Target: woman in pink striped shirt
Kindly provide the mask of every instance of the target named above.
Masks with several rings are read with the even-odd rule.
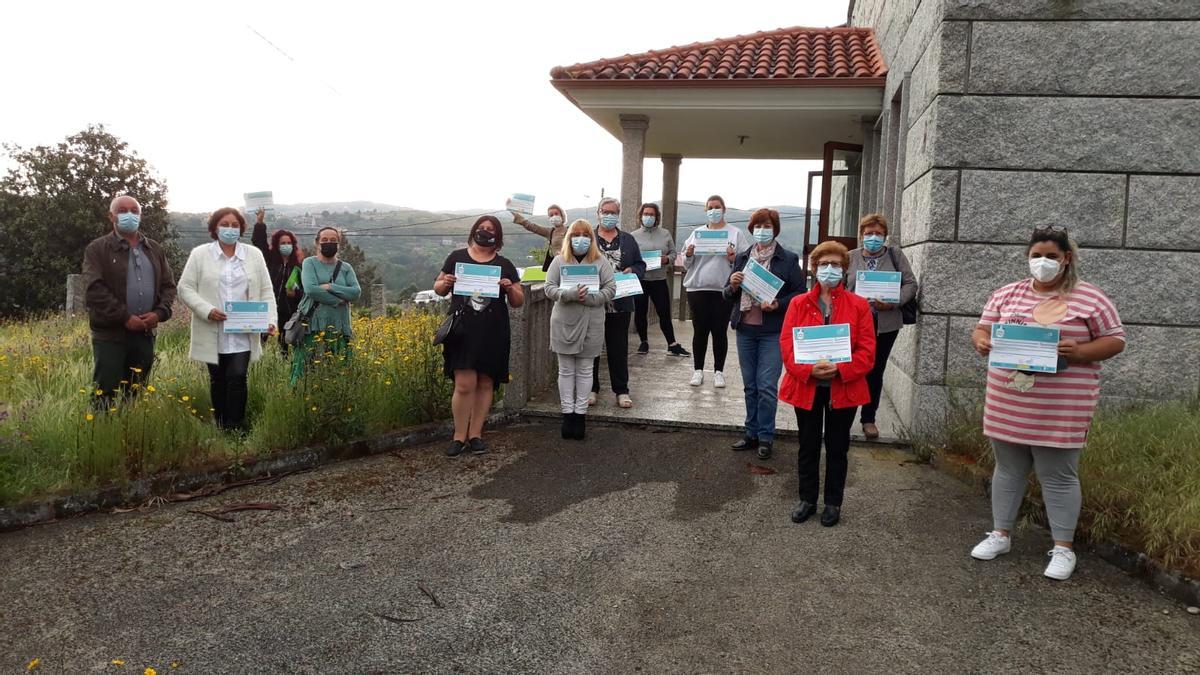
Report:
[[[992,324],[1038,325],[1060,329],[1056,373],[1036,373],[992,367],[988,369],[983,429],[991,442],[996,459],[991,491],[994,529],[971,553],[975,559],[990,560],[1011,550],[1010,532],[1022,503],[1031,467],[1041,484],[1054,544],[1044,576],[1061,580],[1069,578],[1077,562],[1071,546],[1081,504],[1078,462],[1100,393],[1100,362],[1119,354],[1125,347],[1125,333],[1115,306],[1100,289],[1079,279],[1078,250],[1065,229],[1035,229],[1027,249],[1031,277],[999,288],[991,296],[971,337],[976,350],[985,357],[990,353]]]

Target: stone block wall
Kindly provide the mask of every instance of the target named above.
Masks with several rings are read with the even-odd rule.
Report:
[[[1109,404],[1200,394],[1200,303],[1185,283],[1200,269],[1200,243],[1190,222],[1200,208],[1200,3],[1193,0],[854,0],[850,23],[874,27],[890,72],[882,108],[886,115],[899,95],[906,104],[896,140],[903,149],[895,184],[901,206],[893,212],[898,238],[922,285],[920,323],[901,332],[884,385],[908,427],[917,431],[941,424],[950,401],[978,396],[985,369],[969,345],[969,333],[990,291],[1027,275],[1023,246],[1034,226],[1066,226],[1083,248],[1080,258],[1082,277],[1100,287],[1114,300],[1128,329],[1128,350],[1105,365],[1102,390]],[[874,168],[885,176],[886,163]]]

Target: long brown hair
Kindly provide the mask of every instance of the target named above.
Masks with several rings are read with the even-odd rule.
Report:
[[[278,229],[271,235],[269,251],[282,262],[285,259],[279,251],[280,241],[285,236],[291,238],[293,245],[293,252],[286,260],[290,265],[299,266],[302,262],[304,258],[304,254],[297,237],[291,231],[284,229]]]

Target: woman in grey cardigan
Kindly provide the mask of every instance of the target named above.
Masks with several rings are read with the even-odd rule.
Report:
[[[615,296],[616,286],[613,268],[599,249],[591,224],[581,218],[573,222],[564,237],[562,247],[548,268],[544,291],[546,297],[554,302],[550,323],[550,348],[558,356],[559,372],[558,383],[563,414],[562,438],[581,440],[585,437],[585,417],[589,403],[588,398],[592,385],[594,359],[600,354],[605,339],[606,305]],[[599,274],[599,293],[589,293],[587,288],[576,284],[563,285],[561,280],[563,264],[595,265]]]
[[[854,291],[857,271],[897,271],[901,273],[900,302],[896,304],[870,299],[877,334],[875,364],[867,379],[871,399],[870,403],[862,406],[860,419],[864,436],[869,439],[877,438],[880,434],[876,425],[876,414],[881,396],[883,379],[889,356],[903,323],[900,307],[915,298],[918,290],[916,280],[908,261],[899,247],[889,247],[885,245],[888,234],[888,222],[882,214],[868,214],[859,221],[859,233],[864,245],[850,252],[846,281],[847,290]]]

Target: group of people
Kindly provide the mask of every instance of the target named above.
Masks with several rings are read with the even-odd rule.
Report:
[[[292,382],[302,375],[306,363],[322,349],[346,350],[352,335],[349,306],[361,293],[353,268],[337,257],[342,233],[333,227],[322,228],[315,237],[316,255],[306,257],[295,234],[279,229],[268,238],[263,212],[259,210],[249,246],[242,241],[248,227],[242,212],[228,206],[212,213],[207,226],[212,241],[193,248],[177,281],[161,245],[140,232],[141,205],[133,196],[123,195],[111,201],[108,215],[113,231],[94,240],[85,249],[83,268],[85,292],[93,343],[95,399],[97,406],[108,410],[118,397],[135,396],[148,380],[154,363],[155,332],[158,324],[171,318],[176,296],[191,312],[189,358],[207,364],[214,421],[222,429],[239,432],[246,429],[247,379],[250,364],[258,360],[269,337],[278,335],[285,356],[290,348],[279,330],[298,313],[310,328],[293,357]],[[271,321],[265,335],[225,330],[227,302],[266,302]],[[325,333],[318,345],[314,335]]]
[[[790,520],[802,524],[819,512],[821,449],[824,445],[826,464],[820,524],[839,524],[847,475],[851,429],[857,416],[866,439],[880,436],[876,420],[888,358],[903,326],[914,321],[917,281],[903,251],[889,243],[889,224],[882,214],[869,214],[859,221],[860,247],[850,250],[834,240],[815,245],[802,268],[800,255],[779,244],[780,214],[770,209],[754,210],[747,224],[748,238],[725,221],[725,201],[716,194],[706,201],[706,219],[677,250],[670,233],[662,228],[659,206],[645,203],[639,211],[640,229],[630,234],[620,229],[620,201],[608,197],[599,204],[596,226],[583,218],[567,224],[565,211],[555,205],[548,210],[549,228],[514,212],[514,222],[548,239],[544,293],[553,304],[548,348],[557,355],[563,439],[584,439],[586,415],[600,388],[599,359],[603,351],[618,407],[630,408],[628,357],[630,314],[634,315],[640,354],[648,353],[648,308],[654,305],[669,354],[694,358],[689,386],[703,386],[707,352],[712,344],[712,386],[724,388],[729,327],[734,330],[745,398],[744,435],[731,448],[772,457],[778,401],[792,405],[797,417],[799,498]],[[1078,461],[1099,395],[1099,364],[1124,350],[1124,331],[1116,309],[1101,290],[1080,280],[1078,249],[1064,228],[1035,229],[1026,250],[1031,275],[993,292],[971,337],[975,348],[985,358],[990,350],[992,324],[1038,324],[1060,329],[1059,363],[1053,374],[989,367],[983,429],[996,452],[992,494],[994,527],[970,554],[987,561],[1011,550],[1010,534],[1032,469],[1041,481],[1054,543],[1044,575],[1054,579],[1068,579],[1076,564],[1072,543],[1081,504]],[[455,333],[445,342],[445,373],[455,381],[455,436],[447,455],[483,450],[482,425],[495,386],[508,379],[508,308],[525,301],[513,264],[499,254],[503,232],[499,219],[486,215],[473,225],[469,246],[449,256],[434,288],[442,296],[453,292],[455,261],[501,266],[503,291],[498,299],[456,296],[450,311],[465,314],[470,329]],[[843,362],[796,363],[792,329],[841,324],[850,327],[851,359]],[[670,317],[668,279],[672,266],[680,264],[694,331],[691,354],[676,342]],[[859,272],[899,272],[899,302],[862,298],[855,290]],[[783,282],[773,300],[760,302],[744,289],[746,267],[752,260]],[[697,233],[728,229],[726,255],[696,255]],[[564,282],[563,266],[596,265],[599,288]],[[617,299],[617,273],[637,275],[643,293]],[[661,252],[661,263],[648,271],[642,250]]]
[[[603,352],[617,406],[631,408],[628,361],[631,315],[639,337],[638,354],[648,353],[648,310],[653,303],[669,354],[694,359],[689,386],[702,387],[711,343],[714,388],[724,387],[729,328],[734,329],[745,398],[744,434],[731,448],[772,457],[778,401],[793,406],[797,420],[799,497],[790,519],[801,524],[816,515],[822,494],[819,472],[822,445],[827,458],[820,523],[832,527],[841,520],[851,429],[857,415],[867,439],[879,436],[875,417],[889,355],[919,289],[904,252],[889,243],[888,221],[880,214],[865,215],[858,225],[862,246],[851,251],[836,241],[822,242],[809,252],[806,261],[779,243],[780,215],[770,208],[753,211],[745,235],[725,221],[725,201],[716,194],[706,202],[706,221],[677,249],[656,204],[643,204],[637,233],[621,231],[619,200],[601,200],[595,225],[582,218],[566,224],[564,210],[551,205],[546,228],[514,213],[515,222],[549,239],[544,294],[553,304],[548,348],[557,355],[563,439],[585,439],[587,414],[600,389],[599,360]],[[247,222],[236,208],[219,208],[208,220],[211,242],[194,247],[177,282],[161,245],[139,232],[141,205],[131,196],[119,196],[109,204],[112,232],[93,240],[85,250],[83,267],[94,357],[95,401],[106,409],[119,396],[134,396],[152,372],[157,324],[170,319],[176,295],[192,311],[190,357],[207,365],[215,423],[224,430],[244,430],[249,365],[260,358],[267,337],[223,330],[226,302],[258,301],[270,307],[270,336],[296,316],[312,328],[293,354],[293,382],[319,350],[348,351],[352,332],[349,307],[361,291],[352,267],[340,259],[341,232],[328,226],[316,233],[314,255],[306,257],[295,234],[280,229],[269,236],[260,211],[248,246],[243,241]],[[1081,505],[1078,463],[1099,396],[1100,363],[1125,349],[1125,333],[1116,308],[1100,289],[1081,280],[1078,248],[1064,228],[1035,229],[1026,248],[1030,276],[993,291],[970,338],[983,358],[992,350],[992,326],[1020,324],[1058,328],[1058,364],[1053,373],[989,367],[982,427],[996,454],[992,491],[993,528],[970,554],[987,561],[1011,550],[1011,533],[1032,469],[1041,483],[1054,544],[1045,576],[1068,579],[1077,561],[1071,545]],[[499,297],[454,294],[443,344],[444,374],[453,381],[454,434],[447,455],[486,451],[482,430],[496,390],[509,379],[509,309],[523,305],[526,293],[513,263],[500,254],[504,238],[501,220],[488,214],[473,222],[466,247],[449,254],[433,285],[439,295],[453,294],[458,263],[499,267]],[[792,330],[825,325],[848,325],[852,358],[844,362],[796,363]],[[690,353],[676,341],[670,317],[668,275],[680,265],[695,333]],[[865,299],[854,292],[858,271],[900,272],[899,303]],[[773,300],[759,301],[744,289],[751,260],[783,282]],[[698,234],[726,229],[725,255],[696,255]],[[564,280],[564,266],[593,264],[599,274],[596,289]],[[642,294],[617,298],[617,273],[637,276]],[[651,270],[642,251],[659,252]]]

